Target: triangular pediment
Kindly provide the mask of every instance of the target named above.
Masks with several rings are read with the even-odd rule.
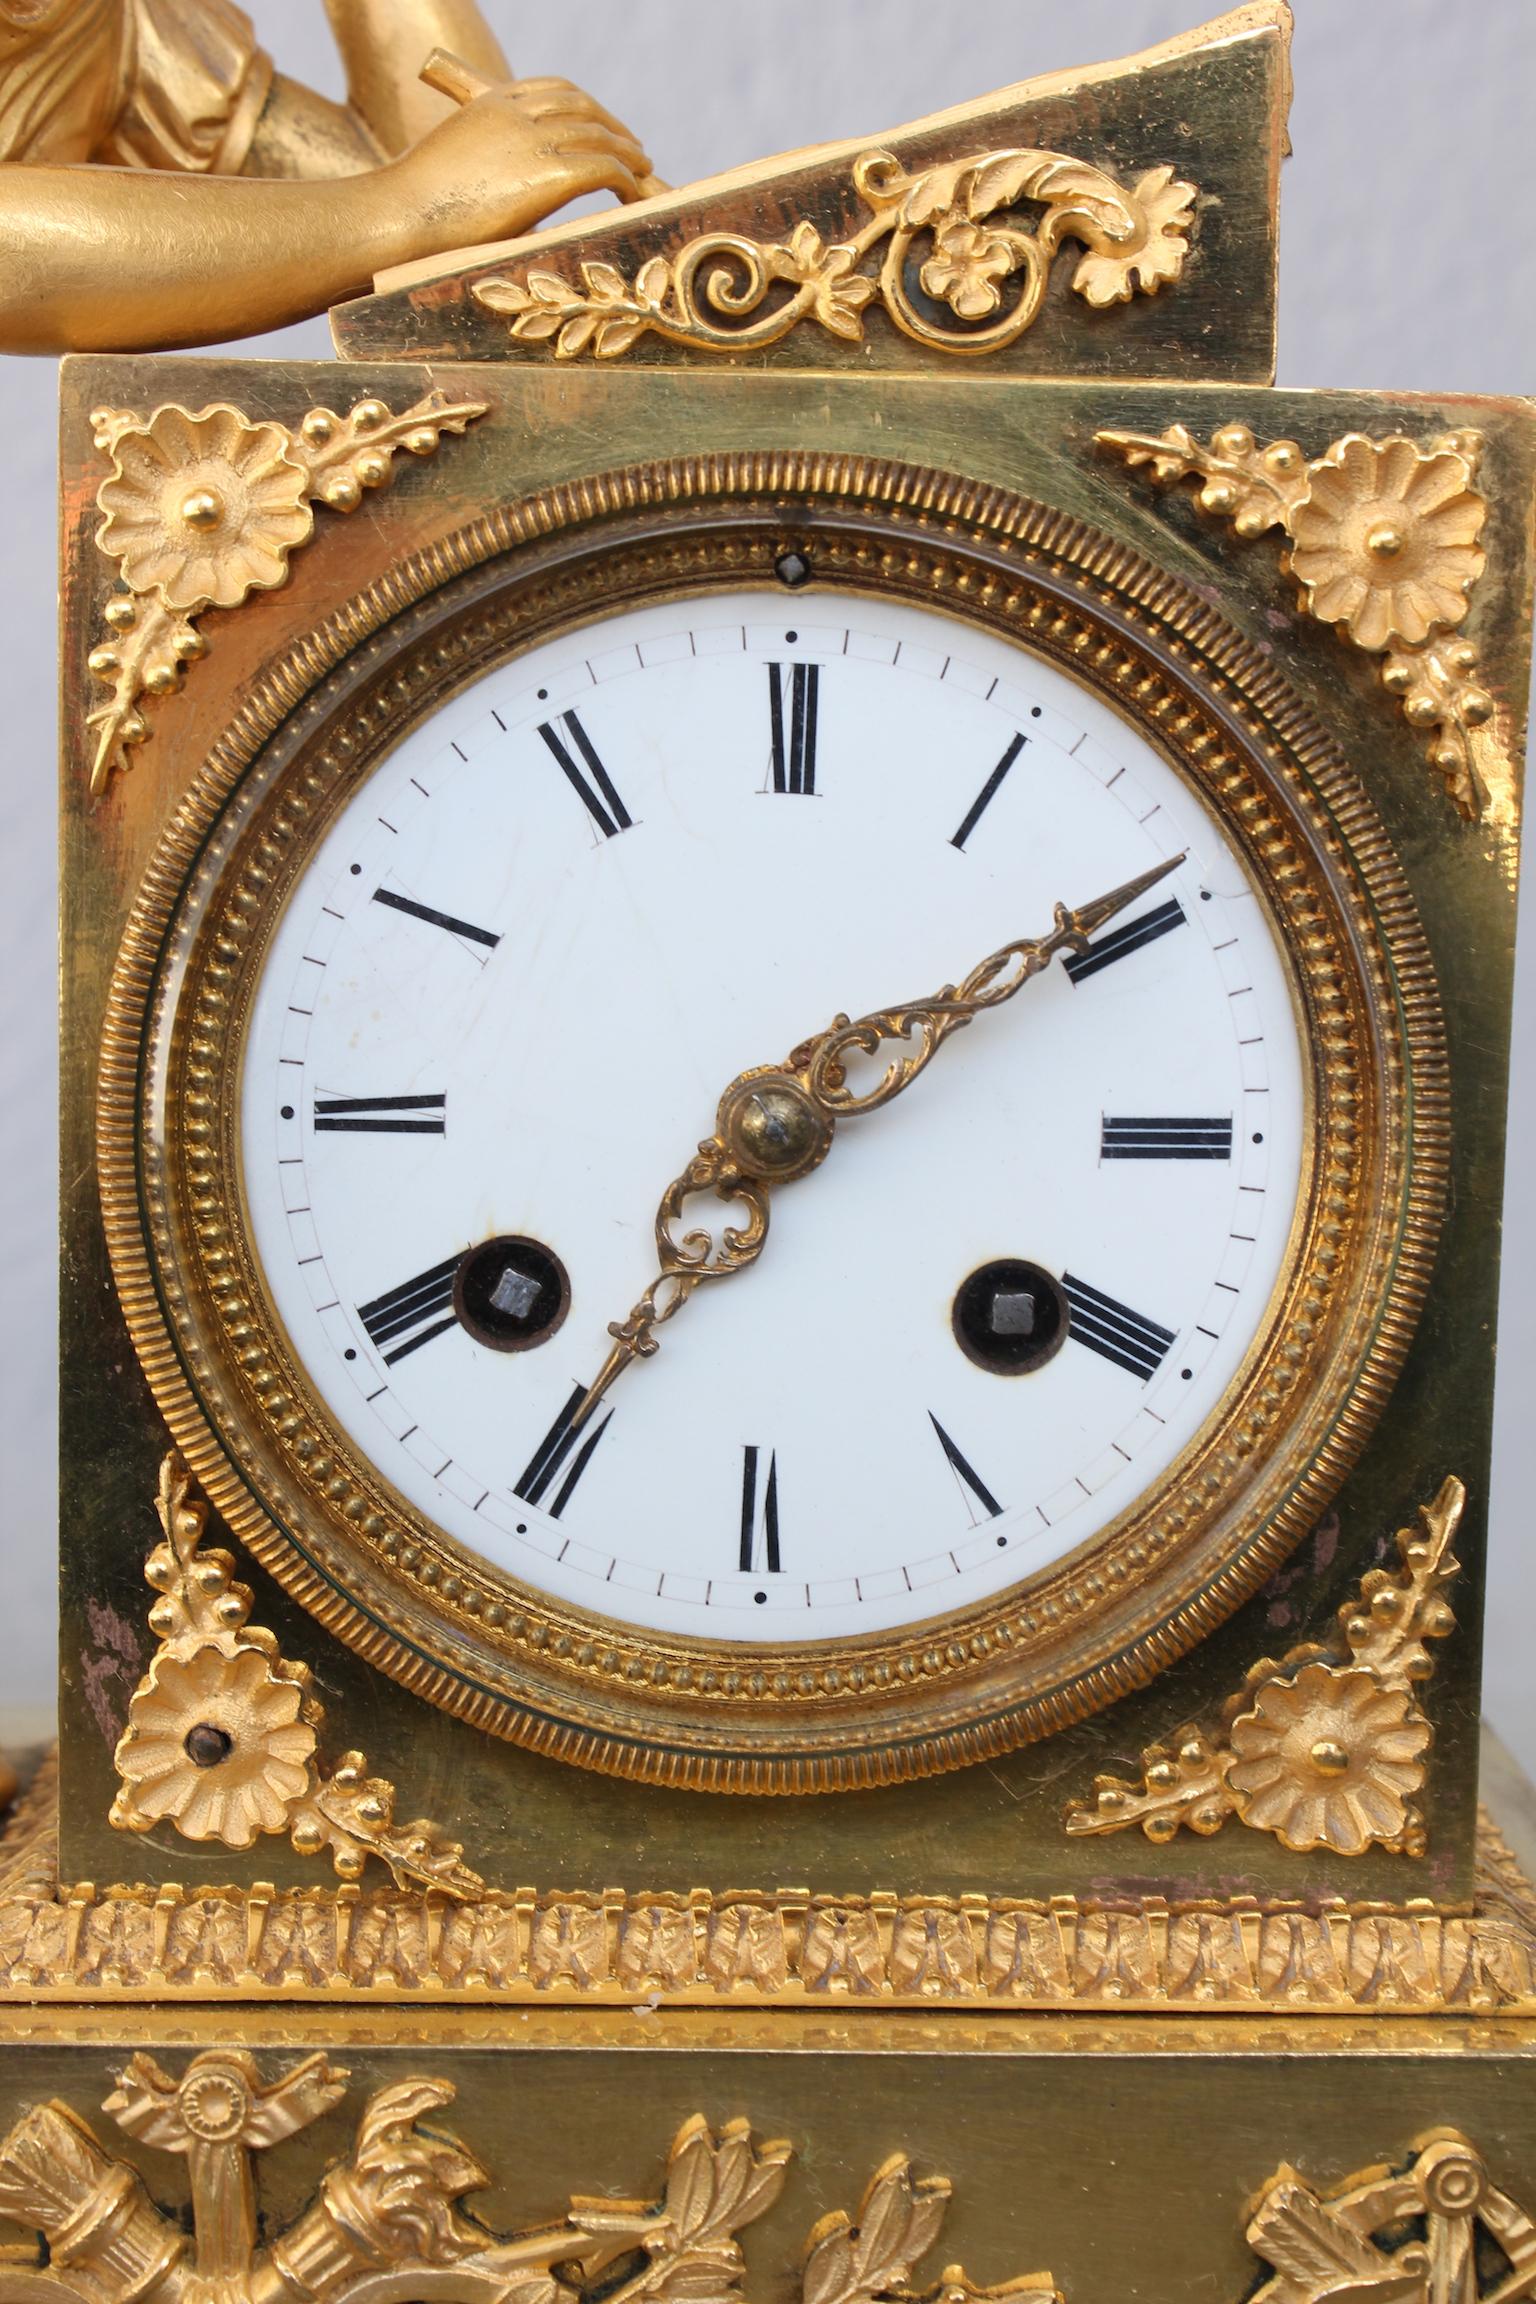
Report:
[[[1049,75],[885,133],[786,155],[519,240],[400,270],[332,316],[343,356],[907,372],[974,366],[1010,374],[1181,377],[1267,382],[1273,374],[1278,180],[1289,94],[1289,12],[1280,0],[1259,0],[1172,42],[1120,62]]]

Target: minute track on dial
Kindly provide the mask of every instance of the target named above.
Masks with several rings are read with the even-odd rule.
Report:
[[[736,1076],[719,1101],[716,1130],[662,1196],[654,1224],[660,1270],[624,1321],[609,1324],[614,1346],[566,1426],[571,1437],[581,1430],[626,1366],[659,1350],[656,1328],[675,1315],[701,1284],[740,1273],[759,1258],[769,1233],[770,1189],[807,1175],[827,1157],[838,1121],[863,1116],[890,1102],[916,1079],[949,1036],[1012,997],[1061,953],[1083,955],[1093,934],[1187,861],[1185,851],[1077,909],[1057,903],[1052,929],[1041,937],[1011,941],[984,958],[958,985],[945,985],[932,997],[851,1018],[840,1014],[825,1031],[793,1049],[783,1065],[753,1068]],[[710,1231],[675,1231],[688,1201],[705,1194],[747,1207],[747,1223],[722,1227],[718,1244]],[[849,1056],[875,1056],[884,1045],[915,1041],[915,1047],[892,1056],[880,1081],[857,1091],[846,1077]]]

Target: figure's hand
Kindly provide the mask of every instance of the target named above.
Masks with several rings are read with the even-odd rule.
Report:
[[[932,998],[877,1011],[851,1021],[846,1015],[793,1051],[782,1066],[759,1067],[736,1076],[719,1102],[715,1132],[662,1197],[654,1224],[660,1271],[625,1320],[610,1324],[613,1347],[566,1429],[575,1434],[625,1367],[659,1349],[655,1329],[676,1313],[701,1284],[738,1273],[758,1258],[768,1235],[770,1190],[807,1175],[828,1156],[838,1122],[877,1110],[903,1092],[929,1064],[944,1040],[983,1013],[1008,1001],[1059,954],[1085,951],[1092,935],[1186,860],[1181,854],[1074,910],[1057,903],[1053,927],[1043,936],[1015,940],[982,960],[959,985],[945,985]],[[687,1204],[707,1195],[747,1208],[746,1225],[724,1225],[718,1243],[709,1230],[685,1227]],[[874,1084],[858,1087],[848,1079],[848,1060],[883,1055],[888,1059]]]
[[[432,84],[461,99],[462,109],[429,132],[418,145],[378,174],[397,192],[401,187],[418,223],[417,246],[425,233],[436,252],[519,235],[576,196],[607,189],[626,202],[641,198],[650,160],[625,127],[584,91],[561,79],[521,80],[491,87],[437,52],[430,75]]]

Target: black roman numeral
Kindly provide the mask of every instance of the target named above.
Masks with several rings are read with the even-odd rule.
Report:
[[[564,1476],[551,1503],[544,1507],[552,1517],[559,1519],[611,1421],[611,1410],[583,1436],[571,1428],[577,1410],[587,1395],[587,1386],[578,1383],[514,1486],[514,1493],[531,1505],[543,1505],[544,1498],[562,1472]]]
[[[559,730],[554,723],[540,724],[538,731],[601,834],[607,839],[632,827],[632,820],[574,709],[561,715]]]
[[[1171,1331],[1066,1273],[1061,1281],[1070,1309],[1069,1336],[1118,1366],[1147,1381],[1156,1373],[1176,1338]]]
[[[1102,1116],[1101,1158],[1105,1160],[1231,1160],[1233,1125],[1231,1117],[1187,1118],[1114,1117]]]
[[[815,795],[815,783],[820,666],[808,664],[783,665],[771,662],[769,670],[773,784],[774,793]]]
[[[968,838],[995,797],[1009,771],[1028,741],[1026,736],[1019,734],[1012,741],[983,786],[949,843],[963,852]]]
[[[374,891],[372,900],[489,949],[494,949],[499,943],[500,935],[380,886]]]
[[[979,1504],[988,1517],[995,1518],[1001,1515],[1003,1508],[933,1413],[929,1411],[931,1423],[945,1455],[959,1483],[974,1527],[978,1522],[972,1501]]]
[[[1063,964],[1070,979],[1077,984],[1185,924],[1186,916],[1178,899],[1171,899],[1131,921],[1116,924],[1091,941],[1086,952],[1067,956]]]
[[[458,1324],[452,1309],[454,1281],[460,1260],[457,1255],[357,1308],[359,1317],[386,1365],[392,1365]]]
[[[770,1452],[763,1490],[761,1515],[758,1508],[759,1447],[744,1446],[739,1546],[739,1569],[744,1575],[756,1572],[781,1573],[781,1567],[776,1452]]]
[[[441,1093],[357,1098],[315,1097],[312,1121],[316,1132],[355,1132],[444,1136],[446,1129],[446,1098]]]

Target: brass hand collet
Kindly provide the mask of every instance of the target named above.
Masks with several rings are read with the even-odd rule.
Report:
[[[719,1101],[714,1132],[662,1196],[654,1225],[660,1271],[624,1321],[609,1324],[613,1347],[570,1421],[572,1434],[585,1423],[625,1367],[658,1351],[657,1327],[671,1318],[703,1283],[732,1276],[757,1260],[768,1236],[771,1190],[811,1173],[828,1156],[839,1121],[862,1116],[888,1104],[918,1078],[945,1040],[980,1014],[1009,1000],[1059,954],[1085,952],[1092,934],[1186,861],[1182,853],[1076,910],[1056,904],[1052,929],[1042,937],[1009,942],[980,962],[959,985],[944,986],[931,998],[868,1013],[856,1020],[840,1014],[826,1030],[797,1046],[781,1066],[755,1067],[736,1076]],[[705,1193],[747,1209],[747,1222],[723,1227],[719,1241],[705,1229],[677,1230],[687,1201]],[[876,1056],[889,1043],[894,1050],[880,1079],[860,1090],[848,1080],[848,1058]]]

